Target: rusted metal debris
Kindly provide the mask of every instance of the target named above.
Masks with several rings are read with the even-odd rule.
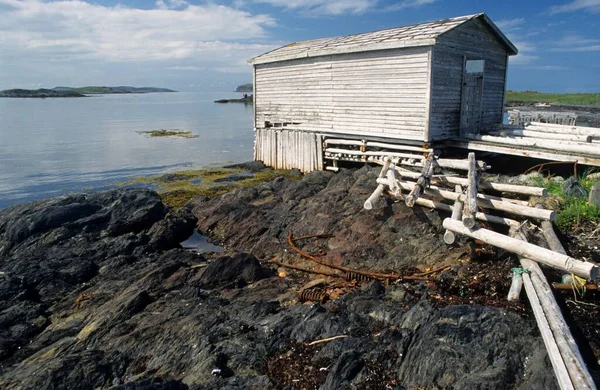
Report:
[[[557,290],[582,290],[597,291],[598,289],[598,285],[594,284],[586,284],[585,286],[577,287],[574,285],[569,283],[567,284],[556,283],[552,283],[552,287]]]
[[[295,245],[296,238],[293,237],[291,230],[288,234],[288,242],[292,249],[299,254],[304,257],[311,260],[316,263],[330,268],[353,274],[354,276],[361,275],[368,278],[380,280],[387,283],[391,280],[430,280],[427,277],[418,275],[403,276],[392,273],[387,274],[360,270],[328,263],[302,250]],[[314,235],[318,237],[327,237],[332,235]],[[311,236],[303,236],[307,238]]]
[[[303,302],[309,301],[314,302],[325,303],[329,298],[329,294],[323,290],[315,288],[310,288],[312,289],[307,289],[299,291],[299,300]]]
[[[345,280],[349,282],[355,281],[360,283],[361,282],[369,282],[375,279],[371,277],[370,276],[353,272],[346,272],[344,275]]]
[[[280,262],[276,260],[279,257],[275,257],[275,258],[268,261],[270,263],[286,268],[292,269],[303,272],[321,275],[333,277],[341,277],[343,276],[335,273],[328,272],[312,270],[301,267],[296,266],[289,264]]]
[[[82,294],[77,297],[71,309],[74,312],[79,311],[83,305],[84,302],[93,299],[93,296],[88,294]]]
[[[426,276],[443,271],[451,267],[451,265],[447,265],[429,271],[415,274],[412,276],[421,277]]]

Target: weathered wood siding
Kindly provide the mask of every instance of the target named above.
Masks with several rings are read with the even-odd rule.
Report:
[[[296,168],[300,170],[304,173],[323,169],[323,158],[322,137],[318,134],[311,132],[301,131],[286,129],[255,129],[254,161],[262,161],[268,166],[278,169],[289,169]]]
[[[410,140],[423,140],[426,128],[428,93],[430,46],[346,54],[300,59],[255,65],[255,129],[263,129],[266,122],[273,124],[286,124],[297,130],[345,134],[368,135]]]
[[[461,98],[464,59],[471,60],[485,60],[482,112],[482,128],[487,128],[502,123],[503,115],[503,100],[504,100],[507,48],[500,43],[498,39],[486,25],[477,19],[465,23],[442,35],[438,39],[438,43],[433,47],[431,103],[429,125],[430,140],[440,140],[459,136],[460,124]]]

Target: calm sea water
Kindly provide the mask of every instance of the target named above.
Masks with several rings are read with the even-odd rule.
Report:
[[[108,188],[120,181],[130,178],[156,174],[186,168],[198,168],[252,160],[253,138],[252,123],[253,109],[251,105],[213,103],[215,99],[239,97],[237,93],[179,93],[104,95],[85,98],[55,99],[0,99],[0,209],[16,203],[90,189]],[[200,137],[191,139],[175,138],[149,138],[136,132],[154,129],[174,129],[189,130]]]

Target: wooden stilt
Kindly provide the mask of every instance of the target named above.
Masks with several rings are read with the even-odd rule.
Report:
[[[451,218],[454,220],[461,220],[462,218],[463,204],[458,198],[453,205]],[[446,230],[443,238],[445,243],[449,245],[453,244],[456,239],[455,233],[449,230]],[[462,187],[458,185],[455,188],[455,192],[462,193]]]
[[[469,167],[468,176],[467,198],[463,210],[462,221],[465,226],[472,229],[475,225],[475,215],[477,211],[478,181],[479,176],[477,170],[475,155],[475,153],[470,152],[468,156]]]

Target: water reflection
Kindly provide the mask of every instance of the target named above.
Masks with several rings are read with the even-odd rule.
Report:
[[[252,158],[253,139],[252,126],[253,108],[242,104],[214,104],[212,100],[235,97],[236,93],[161,93],[157,94],[105,95],[86,98],[56,99],[0,99],[0,208],[17,202],[48,197],[70,191],[80,191],[82,187],[93,187],[137,176],[155,174],[185,167],[214,165],[247,161]],[[153,129],[174,129],[189,130],[200,137],[191,139],[173,138],[148,138],[136,132]]]

